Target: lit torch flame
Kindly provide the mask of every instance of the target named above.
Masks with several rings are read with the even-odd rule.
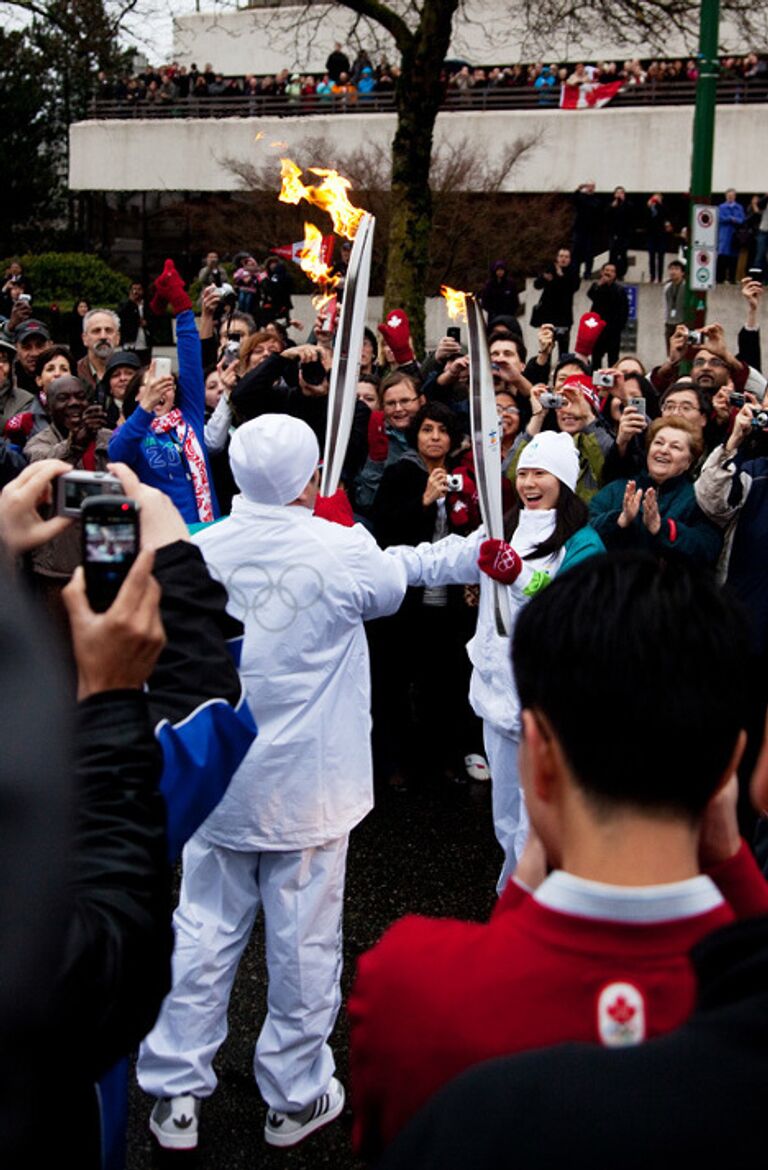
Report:
[[[323,257],[323,237],[321,232],[314,224],[306,222],[304,226],[304,247],[297,252],[297,258],[302,269],[318,287],[320,291],[312,299],[312,304],[318,312],[334,297],[333,290],[340,284],[341,276],[334,273]]]
[[[466,307],[466,300],[467,294],[465,292],[453,289],[445,285],[441,285],[440,292],[446,302],[448,315],[451,320],[467,320]]]
[[[323,168],[310,168],[310,172],[321,177],[322,181],[319,185],[307,186],[301,180],[302,171],[292,160],[283,158],[281,162],[282,185],[279,199],[284,202],[298,204],[302,198],[325,211],[331,216],[334,233],[353,240],[365,211],[352,205],[347,193],[351,187],[351,182],[336,171]]]
[[[304,247],[298,251],[297,255],[301,268],[320,289],[320,294],[313,298],[313,304],[318,311],[332,298],[333,292],[340,282],[341,278],[340,274],[334,274],[332,270],[323,257],[323,237],[321,231],[314,225],[308,222],[305,225]]]

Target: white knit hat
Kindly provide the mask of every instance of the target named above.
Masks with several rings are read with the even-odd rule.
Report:
[[[579,470],[579,458],[574,442],[569,434],[547,431],[538,434],[525,446],[517,465],[518,470],[535,468],[547,471],[553,475],[572,491],[575,491]]]
[[[319,461],[319,449],[317,440],[311,428],[303,421],[284,414],[265,414],[242,425],[235,432],[230,445],[229,457],[232,473],[245,498],[256,503],[275,505],[289,504],[299,497],[313,476]]]

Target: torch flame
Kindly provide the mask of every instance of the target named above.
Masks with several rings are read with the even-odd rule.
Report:
[[[440,292],[446,302],[448,315],[451,320],[467,320],[466,307],[466,300],[467,294],[465,292],[453,289],[445,285],[441,285]]]
[[[334,296],[333,290],[337,287],[341,280],[340,274],[335,274],[323,258],[323,237],[321,232],[313,223],[305,222],[304,229],[304,246],[297,253],[297,258],[302,269],[319,288],[320,292],[312,298],[312,304],[319,312]]]
[[[279,199],[284,202],[297,204],[302,198],[325,211],[331,216],[334,232],[352,241],[366,212],[352,205],[347,193],[351,187],[351,182],[336,171],[323,168],[310,168],[311,173],[318,175],[323,180],[319,185],[307,186],[301,180],[302,171],[292,160],[283,158],[281,162],[282,185]]]

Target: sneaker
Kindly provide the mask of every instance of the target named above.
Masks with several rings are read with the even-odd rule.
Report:
[[[345,1091],[339,1080],[333,1077],[327,1091],[316,1101],[297,1113],[285,1113],[273,1110],[268,1111],[264,1131],[265,1141],[272,1146],[286,1147],[291,1146],[301,1141],[309,1135],[337,1118],[343,1110],[345,1102]]]
[[[181,1150],[196,1149],[198,1142],[198,1125],[200,1109],[200,1099],[188,1094],[169,1098],[162,1098],[157,1100],[150,1115],[149,1128],[161,1147],[166,1149]]]
[[[467,755],[464,759],[464,763],[467,775],[474,781],[489,782],[491,778],[490,770],[486,758],[478,753],[474,753]]]

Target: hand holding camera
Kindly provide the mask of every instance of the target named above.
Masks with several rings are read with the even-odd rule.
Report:
[[[644,432],[647,426],[647,420],[644,413],[642,413],[634,406],[627,404],[622,412],[619,424],[616,441],[619,452],[623,457],[631,440]]]
[[[548,390],[545,390],[539,394],[539,402],[544,409],[559,409],[567,404],[567,398],[561,394],[552,392]]]
[[[447,491],[449,490],[447,484],[448,474],[445,468],[441,467],[437,467],[433,469],[428,478],[426,487],[422,499],[423,506],[427,507],[438,500],[445,497]]]
[[[11,555],[15,556],[36,548],[59,535],[69,527],[71,520],[68,515],[58,514],[48,519],[43,518],[39,509],[51,505],[53,498],[53,481],[71,470],[70,464],[59,460],[49,459],[36,462],[27,467],[5,487],[0,495],[0,537]]]
[[[166,641],[159,610],[161,588],[152,575],[154,552],[145,549],[138,557],[128,573],[115,601],[106,612],[98,613],[92,609],[87,595],[83,567],[78,568],[63,592],[63,598],[68,612],[78,673],[78,700],[103,691],[140,688],[151,673]]]

